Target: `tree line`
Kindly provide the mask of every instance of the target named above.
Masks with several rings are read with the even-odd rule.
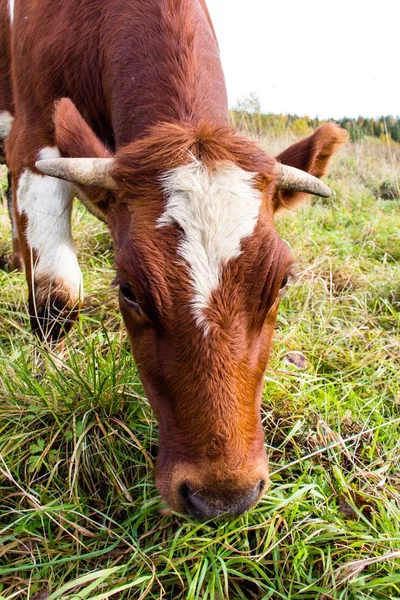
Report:
[[[239,101],[237,107],[230,111],[232,124],[236,127],[243,128],[256,135],[271,134],[281,135],[288,131],[298,137],[308,135],[318,127],[328,121],[306,116],[275,114],[270,113],[266,114],[261,112],[260,103],[256,95],[253,94],[243,100]],[[391,140],[400,144],[400,116],[387,115],[375,118],[360,117],[356,118],[328,119],[337,123],[348,131],[353,141],[359,141],[366,137],[378,138],[384,141]]]

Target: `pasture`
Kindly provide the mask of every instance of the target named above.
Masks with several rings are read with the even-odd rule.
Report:
[[[333,161],[327,181],[337,195],[329,200],[313,199],[295,212],[278,217],[278,230],[297,258],[297,279],[282,301],[270,364],[266,376],[262,411],[266,446],[270,457],[271,487],[257,507],[236,520],[204,524],[164,511],[154,485],[153,468],[158,442],[157,425],[141,387],[118,310],[116,291],[113,287],[113,250],[105,227],[76,203],[73,220],[86,296],[81,318],[69,337],[63,367],[50,355],[36,347],[29,331],[24,275],[6,271],[11,243],[7,213],[2,203],[0,210],[0,576],[0,598],[40,600],[166,599],[295,600],[352,600],[400,598],[400,206],[399,195],[400,147],[367,139],[344,148]],[[300,370],[287,362],[289,352],[301,352],[307,360]],[[288,144],[285,139],[261,140],[271,153]],[[34,357],[45,365],[45,371],[33,367]],[[5,189],[5,171],[1,172],[1,186]]]

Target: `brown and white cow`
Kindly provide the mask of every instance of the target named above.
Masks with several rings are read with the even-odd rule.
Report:
[[[5,139],[6,161],[12,177],[14,250],[22,255],[29,291],[30,318],[34,332],[48,344],[58,344],[77,316],[84,291],[70,225],[72,199],[77,192],[91,212],[107,222],[114,241],[120,306],[146,393],[160,423],[160,449],[156,477],[158,490],[173,508],[201,518],[242,513],[257,501],[269,482],[260,415],[261,394],[280,297],[288,279],[293,258],[274,228],[274,214],[282,207],[290,207],[308,193],[330,195],[318,178],[325,174],[330,157],[346,139],[346,133],[330,123],[274,158],[234,132],[229,125],[226,92],[217,43],[204,0],[0,0],[0,136]]]

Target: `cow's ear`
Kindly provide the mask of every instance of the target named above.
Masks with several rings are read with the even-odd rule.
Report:
[[[291,166],[306,172],[320,179],[327,171],[329,161],[333,154],[344,144],[348,141],[349,137],[347,131],[332,123],[327,123],[319,128],[315,133],[301,141],[292,145],[276,157],[278,161],[285,165]],[[308,196],[302,192],[281,189],[276,191],[274,199],[275,211],[285,208],[290,208]]]
[[[63,98],[56,104],[54,117],[55,141],[62,157],[53,159],[44,159],[37,161],[35,165],[39,172],[49,176],[59,178],[77,184],[80,190],[80,196],[91,210],[100,218],[105,220],[110,198],[110,191],[116,189],[116,184],[111,175],[113,164],[113,158],[111,154],[85,121],[71,100]]]
[[[55,108],[54,116],[55,138],[57,146],[63,156],[73,158],[109,158],[113,156],[98,138],[82,116],[72,101],[68,98],[63,98],[56,103]]]

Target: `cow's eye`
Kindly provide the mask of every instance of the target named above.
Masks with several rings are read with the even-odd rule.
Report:
[[[120,293],[125,302],[139,314],[140,313],[140,309],[136,296],[131,287],[129,284],[121,284],[120,287]]]
[[[285,275],[282,280],[280,286],[280,292],[279,290],[280,295],[282,295],[287,287],[291,285],[295,282],[296,278],[294,272],[290,270],[289,270]]]
[[[289,276],[290,275],[286,274],[283,279],[281,283],[280,288],[282,290],[286,287],[289,281]]]

